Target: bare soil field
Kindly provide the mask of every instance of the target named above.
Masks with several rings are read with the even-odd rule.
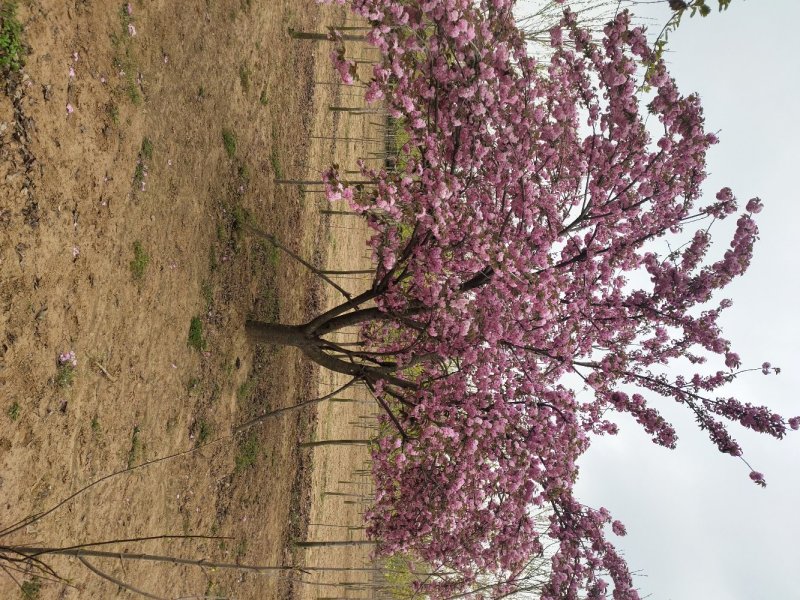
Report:
[[[359,564],[369,557],[364,546],[318,556],[293,546],[295,540],[324,537],[308,520],[356,522],[363,506],[330,494],[367,456],[365,447],[345,455],[301,448],[303,440],[353,436],[350,423],[363,405],[321,406],[319,426],[313,409],[289,413],[216,444],[204,446],[255,415],[323,393],[336,383],[288,349],[250,346],[243,331],[246,317],[294,323],[303,321],[334,300],[306,269],[244,230],[252,222],[319,264],[334,260],[342,269],[365,264],[363,230],[319,215],[320,197],[295,186],[276,185],[275,178],[311,176],[333,160],[353,165],[359,149],[317,138],[356,131],[367,136],[368,119],[332,115],[326,108],[342,99],[339,86],[313,84],[334,79],[324,45],[290,39],[287,28],[314,31],[345,18],[342,10],[322,9],[312,0],[217,0],[108,2],[32,0],[19,4],[18,13],[30,51],[22,74],[9,78],[0,99],[0,529],[51,506],[101,476],[202,445],[198,451],[107,479],[35,523],[0,537],[0,545],[66,546],[104,540],[193,533],[224,539],[121,542],[106,548],[249,564],[287,565],[309,560],[329,564]],[[294,577],[185,566],[148,564],[104,558],[89,563],[120,581],[165,598],[272,598],[317,597]],[[11,570],[0,574],[0,598],[65,599],[134,598],[133,593],[92,573],[73,556],[47,560],[66,583]],[[72,351],[78,365],[59,364],[59,356]]]

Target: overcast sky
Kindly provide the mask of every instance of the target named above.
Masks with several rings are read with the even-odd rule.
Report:
[[[800,96],[800,51],[797,29],[800,19],[800,0],[734,0],[726,13],[686,20],[670,38],[668,62],[682,92],[698,91],[703,101],[708,130],[718,131],[721,141],[709,154],[709,176],[705,193],[712,195],[721,187],[730,185],[743,207],[749,197],[761,196],[766,208],[756,217],[761,234],[750,271],[723,291],[735,303],[722,320],[723,329],[747,366],[757,367],[765,360],[784,369],[779,376],[748,375],[727,388],[742,400],[767,405],[789,417],[800,414],[800,300],[800,249],[793,245],[800,240],[800,194],[796,192],[800,170],[800,120],[797,115]],[[581,477],[576,491],[583,502],[593,506],[604,506],[627,525],[628,536],[613,540],[623,551],[632,570],[641,572],[636,584],[651,600],[800,600],[800,431],[781,441],[731,428],[752,467],[765,474],[768,485],[765,490],[750,482],[747,467],[738,460],[719,453],[685,410],[659,401],[658,408],[673,421],[680,437],[676,451],[655,446],[632,420],[621,418],[622,430],[618,436],[597,439],[581,463]],[[666,1],[646,8],[660,25],[667,20]],[[714,227],[715,239],[724,240],[728,229]]]

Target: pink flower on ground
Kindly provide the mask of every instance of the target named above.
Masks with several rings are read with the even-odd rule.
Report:
[[[69,365],[73,367],[73,368],[77,367],[77,359],[74,350],[70,350],[59,354],[58,359],[59,365]]]

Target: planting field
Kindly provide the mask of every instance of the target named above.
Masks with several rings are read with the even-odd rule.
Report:
[[[342,143],[330,138],[373,138],[381,134],[379,118],[329,112],[329,105],[356,105],[357,99],[335,84],[326,44],[290,38],[286,30],[324,31],[327,24],[344,22],[344,10],[320,9],[313,0],[67,3],[51,0],[20,3],[16,13],[29,51],[23,71],[10,74],[0,95],[0,525],[5,530],[0,544],[52,547],[153,536],[204,535],[214,539],[123,541],[96,550],[157,554],[238,564],[357,566],[368,561],[368,545],[302,549],[295,541],[362,539],[360,496],[371,492],[363,474],[366,446],[308,448],[300,445],[313,440],[366,438],[371,404],[334,403],[284,414],[229,437],[233,427],[258,415],[329,392],[339,379],[312,366],[291,349],[251,346],[244,335],[245,318],[298,324],[335,299],[312,273],[246,229],[250,224],[270,233],[313,263],[343,270],[368,266],[363,230],[346,216],[321,214],[322,195],[302,186],[276,184],[274,180],[315,178],[332,160],[349,169],[366,150],[363,142]],[[267,576],[238,570],[101,558],[60,557],[44,559],[66,583],[10,569],[0,574],[0,598],[97,599],[135,596],[120,583],[166,598],[308,598],[345,595],[312,582],[335,584],[352,576],[275,572]],[[30,514],[44,511],[105,474],[135,468],[99,483],[36,522],[10,527]],[[136,469],[150,460],[195,449],[180,456]],[[355,278],[342,284],[356,289],[366,283]],[[368,597],[361,588],[347,597]]]

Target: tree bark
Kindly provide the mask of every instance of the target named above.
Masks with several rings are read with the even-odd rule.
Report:
[[[298,326],[286,325],[248,320],[246,322],[246,331],[249,338],[253,341],[259,343],[294,346],[302,349],[308,347],[315,345],[315,339],[306,336],[302,328]]]
[[[320,336],[348,325],[356,324],[368,320],[370,316],[383,314],[376,309],[363,309],[346,315],[330,319],[324,331],[310,332],[308,325],[293,326],[248,320],[246,324],[247,335],[253,342],[297,347],[311,360],[332,371],[344,374],[372,383],[382,379],[393,385],[403,388],[412,388],[416,385],[393,375],[390,368],[346,361],[326,353],[323,348],[326,343]]]

